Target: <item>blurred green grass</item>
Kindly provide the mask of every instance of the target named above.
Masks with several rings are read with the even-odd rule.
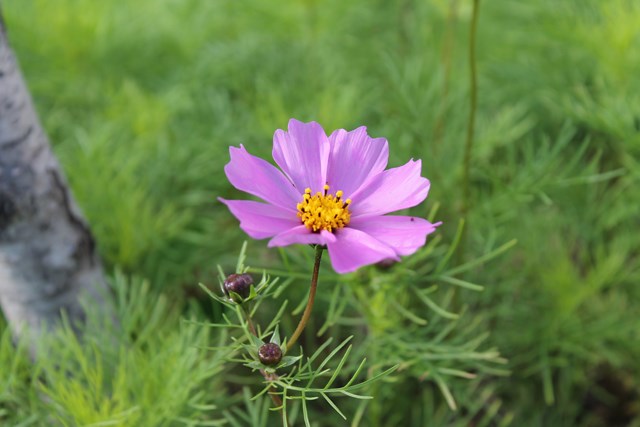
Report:
[[[107,264],[149,279],[158,289],[211,280],[215,263],[231,263],[243,239],[233,218],[215,197],[241,197],[227,182],[222,169],[228,159],[227,146],[243,143],[252,153],[269,158],[273,130],[285,127],[289,117],[319,121],[327,130],[367,125],[371,135],[389,138],[393,166],[411,157],[424,159],[424,174],[433,181],[429,201],[414,212],[423,216],[438,202],[443,240],[453,239],[461,205],[461,162],[468,108],[467,44],[471,1],[283,1],[109,0],[4,0],[3,9],[9,33],[44,124],[79,201],[90,222]],[[477,257],[516,237],[519,245],[499,260],[468,273],[474,282],[488,285],[482,294],[462,292],[460,298],[472,312],[487,317],[492,341],[510,361],[511,377],[491,381],[492,392],[515,417],[517,425],[640,425],[639,338],[637,329],[640,267],[640,192],[636,190],[640,174],[640,4],[631,0],[540,0],[535,2],[481,1],[478,41],[479,93],[478,123],[471,166],[472,196],[468,227],[467,258]],[[613,370],[612,378],[631,378],[631,398],[624,398],[598,377],[601,370]],[[433,413],[430,426],[452,423],[447,411]],[[380,409],[397,407],[392,396],[380,400]],[[272,265],[276,257],[265,251],[260,262]]]

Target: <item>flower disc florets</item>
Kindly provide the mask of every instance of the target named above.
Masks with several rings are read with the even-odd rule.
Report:
[[[308,187],[303,195],[303,201],[297,204],[297,215],[308,229],[314,232],[318,232],[324,230],[331,232],[344,227],[349,224],[351,215],[348,208],[351,202],[350,198],[342,201],[343,191],[336,191],[335,196],[327,193],[329,189],[329,185],[324,185],[324,194],[318,191],[315,195],[311,195],[311,189]]]

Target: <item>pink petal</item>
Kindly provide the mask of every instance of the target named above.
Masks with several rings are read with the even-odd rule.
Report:
[[[298,226],[300,222],[294,210],[288,210],[272,205],[253,201],[241,200],[226,200],[222,198],[217,198],[229,208],[231,212],[240,222],[240,228],[246,232],[251,237],[257,239],[261,239],[273,236],[284,231]]]
[[[333,132],[329,138],[331,149],[327,173],[327,182],[330,186],[330,192],[334,193],[341,189],[344,193],[344,197],[348,198],[370,178],[383,171],[387,165],[389,153],[387,140],[383,138],[373,138],[369,137],[364,126],[350,132],[340,129]]]
[[[427,196],[430,185],[429,181],[421,176],[421,161],[410,161],[403,166],[387,170],[372,178],[362,187],[351,196],[352,202],[350,206],[352,217],[381,215],[402,209],[412,207],[422,202]]]
[[[362,231],[393,248],[396,254],[404,256],[412,254],[426,243],[426,238],[428,234],[432,233],[441,222],[433,224],[422,218],[406,216],[377,216],[373,217],[367,217],[355,218],[350,222],[349,227]]]
[[[376,239],[364,232],[353,228],[343,228],[336,232],[336,241],[327,245],[332,265],[335,271],[339,273],[346,273],[354,271],[360,267],[378,262],[385,259],[390,259],[399,260],[394,250],[389,246]]]
[[[293,244],[316,244],[325,245],[336,241],[336,237],[330,232],[323,230],[319,233],[313,233],[304,225],[300,225],[296,227],[282,232],[271,239],[268,244],[268,247],[287,246]]]
[[[304,123],[291,118],[288,125],[288,132],[277,130],[274,135],[273,157],[278,165],[292,181],[298,190],[298,197],[309,187],[313,193],[322,190],[325,183],[327,166],[330,148],[327,136],[321,126],[317,122]]]
[[[301,199],[301,193],[295,189],[289,180],[274,166],[262,159],[249,154],[241,144],[240,148],[230,147],[230,155],[231,159],[224,169],[227,176],[232,185],[238,189],[259,197],[272,204],[288,209],[295,209],[296,205]]]

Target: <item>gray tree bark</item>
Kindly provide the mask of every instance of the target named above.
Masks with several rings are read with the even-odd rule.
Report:
[[[17,337],[29,331],[28,338],[34,345],[41,333],[59,324],[61,311],[65,311],[72,321],[82,321],[85,315],[79,302],[85,295],[91,299],[92,307],[102,308],[107,293],[105,279],[93,237],[69,189],[59,164],[54,155],[36,114],[30,95],[14,55],[9,45],[0,10],[0,307]]]

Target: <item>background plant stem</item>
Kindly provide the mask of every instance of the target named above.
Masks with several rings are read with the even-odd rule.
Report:
[[[477,76],[476,53],[476,40],[477,26],[479,7],[479,0],[473,0],[473,5],[471,23],[469,37],[469,49],[468,56],[470,72],[470,100],[468,124],[465,144],[464,148],[463,167],[462,185],[463,193],[461,209],[461,217],[463,217],[468,225],[468,213],[471,205],[470,182],[470,167],[472,150],[473,146],[477,103]],[[468,226],[464,228],[459,251],[459,259],[463,259],[466,243]]]
[[[434,129],[434,133],[433,156],[438,157],[443,140],[445,124],[449,100],[449,90],[451,78],[452,62],[452,57],[455,41],[455,27],[457,19],[457,0],[450,0],[449,9],[447,17],[445,35],[441,60],[443,68],[443,83],[441,104],[441,108]]]

